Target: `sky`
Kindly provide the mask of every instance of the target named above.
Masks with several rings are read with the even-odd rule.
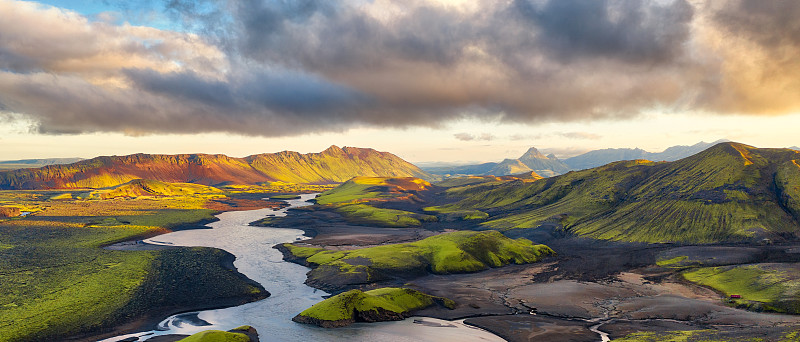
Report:
[[[671,146],[727,139],[765,148],[800,145],[800,21],[800,2],[789,0],[404,0],[295,0],[143,0],[57,0],[38,2],[0,0],[0,150],[0,160],[152,153],[221,153],[236,157],[285,150],[316,153],[331,145],[366,147],[392,152],[412,162],[476,162],[518,157],[531,146],[564,158],[594,149],[628,147],[659,151]]]

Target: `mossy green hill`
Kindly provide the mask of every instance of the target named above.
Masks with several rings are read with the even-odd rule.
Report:
[[[409,316],[413,311],[425,308],[438,303],[451,309],[455,307],[455,302],[446,298],[431,296],[415,290],[403,288],[382,288],[364,292],[357,290],[352,290],[336,295],[314,305],[310,308],[305,310],[293,318],[295,322],[318,325],[327,328],[346,326],[357,321],[370,322],[401,320]]]
[[[545,223],[555,224],[572,233],[582,236],[602,239],[645,242],[680,242],[705,243],[781,237],[798,231],[800,169],[796,160],[800,159],[800,152],[787,149],[760,149],[737,143],[722,143],[696,155],[674,162],[625,161],[532,182],[487,183],[449,189],[448,194],[461,200],[455,203],[429,209],[441,212],[479,210],[491,216],[482,225],[493,230],[533,229]]]
[[[241,326],[229,331],[212,330],[208,330],[196,333],[178,341],[179,342],[249,342],[258,340],[258,333],[252,326]]]
[[[88,194],[87,198],[101,199],[124,198],[158,197],[181,196],[185,196],[199,194],[221,194],[223,191],[213,187],[189,183],[169,183],[151,180],[138,179],[110,188],[93,191]]]
[[[413,198],[416,192],[423,191],[430,188],[431,184],[425,180],[413,177],[362,177],[364,176],[350,179],[335,188],[318,195],[315,203],[324,205],[343,204],[348,204],[379,200],[400,199],[409,199]]]
[[[317,196],[316,203],[340,214],[351,224],[385,227],[416,227],[421,226],[423,222],[430,222],[438,220],[435,216],[401,210],[375,207],[382,202],[393,201],[418,202],[422,200],[416,195],[420,192],[430,189],[432,185],[425,180],[413,177],[355,177],[342,184]]]
[[[511,239],[495,231],[462,231],[442,234],[411,243],[394,244],[342,251],[329,251],[321,248],[305,247],[289,244],[281,245],[285,252],[297,259],[302,260],[314,269],[308,273],[308,283],[321,287],[336,289],[352,285],[363,284],[400,277],[406,278],[423,275],[429,272],[437,274],[468,273],[506,265],[532,263],[555,253],[546,245],[537,245],[526,239]]]
[[[51,165],[36,169],[24,169],[0,172],[0,189],[53,189],[76,188],[106,188],[116,186],[137,179],[149,179],[172,183],[193,183],[207,185],[236,184],[254,184],[277,181],[310,184],[326,184],[343,182],[355,176],[415,177],[426,178],[432,177],[413,165],[390,153],[361,148],[332,146],[321,153],[302,154],[290,151],[255,155],[243,158],[234,158],[223,155],[193,154],[175,155],[158,155],[138,154],[122,156],[99,157],[65,165]]]

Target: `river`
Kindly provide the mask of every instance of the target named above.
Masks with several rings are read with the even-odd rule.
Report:
[[[158,330],[115,337],[104,341],[117,341],[130,337],[139,337],[140,341],[155,336],[169,334],[191,334],[208,329],[229,330],[242,325],[250,325],[257,329],[263,341],[378,341],[402,342],[407,341],[457,341],[461,342],[484,341],[504,341],[500,337],[480,329],[466,325],[459,321],[444,321],[431,318],[416,317],[397,322],[357,323],[345,328],[326,329],[290,321],[296,314],[322,300],[327,293],[305,285],[306,274],[309,269],[303,266],[283,261],[281,253],[271,247],[277,244],[305,239],[302,231],[295,229],[254,227],[247,225],[268,215],[284,216],[288,208],[307,205],[306,201],[316,194],[307,194],[296,200],[289,200],[290,207],[280,210],[267,209],[225,212],[218,215],[219,221],[209,224],[212,229],[185,230],[157,236],[144,242],[178,246],[198,246],[220,248],[237,256],[234,264],[239,271],[264,286],[272,295],[263,300],[225,309],[209,310],[172,316],[161,322]],[[416,324],[414,320],[422,320],[427,324]]]

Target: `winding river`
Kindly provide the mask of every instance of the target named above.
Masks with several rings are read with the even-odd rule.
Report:
[[[480,329],[466,325],[459,321],[444,321],[431,318],[416,317],[397,322],[359,323],[344,328],[328,329],[292,322],[291,318],[301,311],[322,300],[327,293],[304,285],[307,269],[303,266],[283,261],[281,253],[271,247],[277,244],[304,239],[302,231],[294,229],[254,227],[247,225],[268,215],[284,216],[287,208],[276,211],[268,209],[228,212],[218,215],[219,221],[209,224],[210,229],[185,230],[158,236],[145,241],[152,244],[162,244],[178,246],[199,246],[220,248],[237,256],[234,264],[240,272],[263,285],[272,295],[263,300],[225,309],[210,310],[171,316],[160,323],[157,330],[115,337],[104,341],[119,341],[126,338],[138,337],[140,341],[156,336],[170,334],[191,334],[208,329],[229,330],[242,325],[250,325],[257,329],[263,341],[387,341],[395,342],[412,341],[504,341],[499,337]],[[306,201],[316,194],[306,194],[297,200],[289,200],[290,208],[306,205]],[[415,320],[424,322],[418,325]]]

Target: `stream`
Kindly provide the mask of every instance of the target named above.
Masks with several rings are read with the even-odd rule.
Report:
[[[219,221],[208,224],[211,229],[200,229],[171,232],[144,241],[148,243],[175,246],[198,246],[220,248],[237,256],[234,264],[240,272],[261,284],[272,295],[263,300],[229,308],[185,313],[171,316],[162,321],[157,330],[119,336],[104,340],[110,342],[136,337],[140,342],[159,335],[176,334],[188,335],[208,329],[228,330],[244,325],[250,325],[257,329],[263,341],[388,341],[392,342],[417,341],[505,341],[499,337],[484,330],[467,325],[460,321],[447,321],[424,317],[413,317],[402,321],[374,323],[357,323],[345,328],[326,329],[310,325],[296,323],[290,320],[295,315],[323,299],[328,293],[310,287],[304,284],[309,269],[303,266],[283,261],[281,252],[271,247],[277,244],[305,239],[301,230],[293,229],[249,226],[248,224],[270,215],[284,216],[288,208],[307,205],[306,200],[313,198],[316,194],[305,194],[300,199],[287,201],[291,206],[280,210],[266,209],[225,212],[218,215]]]

